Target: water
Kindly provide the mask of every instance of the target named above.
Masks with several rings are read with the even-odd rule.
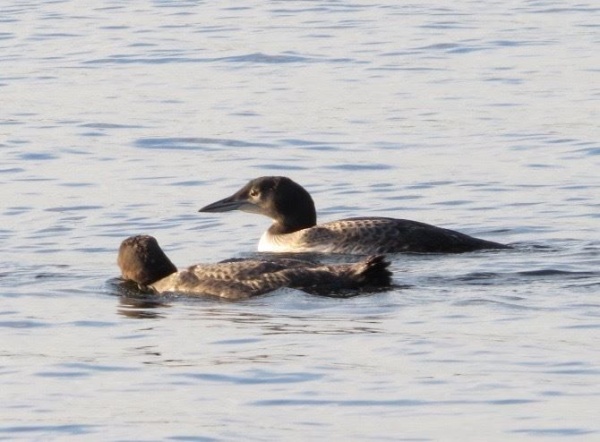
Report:
[[[325,437],[334,440],[590,440],[600,438],[600,353],[599,129],[598,8],[593,2],[458,2],[401,3],[281,1],[277,2],[107,1],[91,6],[72,1],[7,1],[0,15],[1,179],[0,358],[1,440],[308,440]],[[448,256],[394,255],[396,289],[349,299],[327,299],[289,289],[240,303],[170,298],[152,301],[119,296],[110,279],[117,276],[116,251],[122,238],[145,232],[156,236],[174,261],[182,265],[251,255],[269,220],[248,214],[199,215],[197,209],[236,190],[250,178],[269,174],[289,175],[312,191],[322,220],[370,214],[416,219],[517,246],[515,250]]]

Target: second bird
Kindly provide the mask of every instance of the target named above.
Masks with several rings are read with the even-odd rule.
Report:
[[[455,231],[415,221],[383,217],[366,217],[342,219],[317,225],[317,217],[314,203],[309,193],[301,186],[289,178],[278,176],[267,176],[254,179],[231,196],[201,208],[199,212],[225,212],[235,210],[261,214],[271,218],[273,223],[260,239],[258,248],[259,252],[301,252],[355,254],[374,254],[408,252],[423,253],[459,253],[485,249],[503,249],[509,247],[502,244],[477,238]]]

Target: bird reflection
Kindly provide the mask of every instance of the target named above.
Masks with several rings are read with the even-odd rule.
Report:
[[[141,290],[137,284],[131,281],[126,281],[119,278],[115,278],[109,282],[119,299],[118,314],[128,317],[139,319],[145,319],[164,318],[165,316],[162,309],[172,306],[166,301],[167,297],[158,298]]]
[[[165,316],[163,311],[158,309],[171,307],[169,304],[152,299],[137,297],[120,297],[119,302],[118,313],[123,316],[139,319],[147,319],[164,318]]]

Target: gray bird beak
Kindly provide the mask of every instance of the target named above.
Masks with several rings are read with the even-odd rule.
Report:
[[[244,205],[252,205],[246,201],[242,200],[237,200],[234,195],[232,196],[228,197],[210,204],[198,210],[200,212],[215,213],[226,212],[236,210],[244,210]]]

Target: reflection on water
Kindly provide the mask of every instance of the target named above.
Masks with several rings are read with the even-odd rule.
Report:
[[[349,334],[382,333],[375,325],[379,322],[376,317],[367,317],[348,324],[346,317],[332,318],[322,322],[306,315],[306,302],[302,301],[297,304],[298,314],[283,314],[269,306],[269,313],[258,313],[272,297],[282,296],[288,299],[292,297],[311,297],[315,296],[290,289],[284,289],[277,292],[292,292],[287,295],[283,293],[276,293],[262,297],[261,301],[242,301],[236,305],[230,301],[210,297],[204,298],[189,298],[179,295],[143,295],[131,296],[126,294],[119,297],[117,310],[120,315],[140,319],[147,319],[166,318],[169,314],[168,309],[180,305],[186,305],[193,308],[188,319],[205,323],[221,322],[228,327],[240,326],[242,329],[249,326],[253,329],[260,329],[265,334],[303,334],[307,333],[322,334]]]
[[[145,292],[135,283],[131,281],[125,281],[119,278],[113,278],[106,283],[118,298],[118,313],[123,316],[140,319],[149,319],[164,318],[163,310],[170,307],[169,296],[159,297],[151,293]]]
[[[118,313],[121,315],[132,318],[141,319],[151,319],[162,318],[166,315],[161,311],[156,311],[155,309],[167,308],[171,306],[166,303],[151,299],[128,297],[121,297],[119,300],[119,304]]]

